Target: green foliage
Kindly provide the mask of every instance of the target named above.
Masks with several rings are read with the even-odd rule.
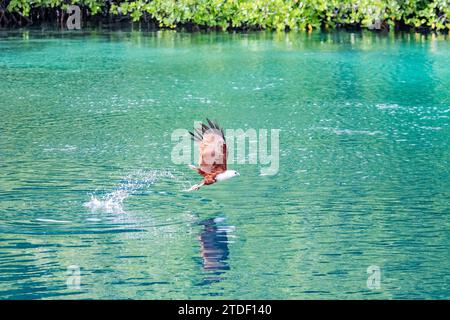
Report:
[[[248,28],[282,30],[310,30],[323,27],[327,29],[341,26],[352,25],[371,29],[392,28],[400,24],[416,28],[425,27],[432,30],[439,30],[450,29],[450,0],[130,0],[124,1],[111,1],[108,13],[116,15],[129,15],[133,21],[138,21],[145,15],[150,16],[162,27],[174,28],[178,25],[189,24],[219,28],[225,30],[229,28]],[[66,8],[68,4],[76,4],[86,7],[92,15],[98,14],[107,9],[106,0],[10,0],[8,7],[9,12],[20,12],[23,16],[28,16],[32,8],[44,7],[49,8]]]

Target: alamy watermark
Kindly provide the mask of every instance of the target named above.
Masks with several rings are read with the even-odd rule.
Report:
[[[66,283],[68,289],[71,290],[79,290],[81,287],[81,270],[79,266],[77,265],[71,265],[67,267],[67,273],[66,271],[67,276]]]
[[[227,148],[227,163],[230,165],[235,164],[243,164],[260,165],[260,175],[274,175],[278,173],[279,167],[279,143],[280,129],[258,129],[250,128],[248,129],[227,129],[224,131]],[[171,154],[171,159],[174,164],[184,164],[188,165],[198,162],[199,154],[197,144],[194,144],[188,130],[179,128],[173,131],[171,137],[172,142],[175,142]],[[201,127],[200,122],[195,122],[194,127]]]
[[[369,274],[369,276],[367,280],[367,288],[371,290],[381,289],[381,271],[380,267],[375,265],[372,265],[367,268],[367,274]]]
[[[67,9],[67,14],[68,12],[69,16],[66,22],[66,25],[69,30],[71,30],[75,29],[80,30],[81,28],[81,11],[79,6],[75,5],[69,5]]]

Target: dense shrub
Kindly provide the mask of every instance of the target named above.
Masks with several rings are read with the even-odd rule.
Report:
[[[125,1],[83,0],[0,0],[5,12],[17,12],[26,17],[30,15],[30,11],[37,8],[64,8],[70,3],[80,5],[88,9],[90,15],[110,15],[130,17],[134,21],[138,21],[144,18],[151,19],[161,27],[174,28],[181,25],[195,25],[221,29],[240,28],[288,30],[308,30],[322,28],[326,29],[344,26],[350,26],[374,29],[388,29],[409,27],[433,30],[450,30],[450,0],[131,0]]]

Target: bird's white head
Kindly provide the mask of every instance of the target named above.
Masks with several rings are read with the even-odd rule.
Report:
[[[216,180],[219,181],[223,181],[240,175],[237,171],[233,170],[226,170],[226,171],[221,173],[216,176]]]

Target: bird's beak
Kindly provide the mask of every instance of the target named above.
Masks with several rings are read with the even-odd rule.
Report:
[[[240,173],[236,172],[238,177],[239,175],[240,177]]]

